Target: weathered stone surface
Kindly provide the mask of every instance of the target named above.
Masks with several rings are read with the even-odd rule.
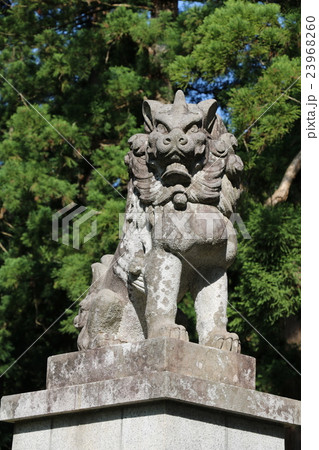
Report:
[[[128,186],[127,203],[122,237],[112,261],[109,255],[92,266],[93,282],[87,297],[81,303],[79,315],[75,321],[75,326],[81,330],[78,339],[78,350],[99,348],[116,343],[133,342],[151,338],[168,337],[188,341],[188,333],[183,325],[176,323],[177,304],[189,290],[194,298],[197,321],[196,326],[200,344],[240,354],[240,342],[237,334],[227,332],[227,270],[235,258],[237,249],[237,240],[231,217],[240,193],[239,180],[243,167],[240,157],[235,154],[236,138],[228,132],[221,119],[216,113],[217,103],[214,99],[202,101],[197,104],[187,104],[182,91],[177,91],[173,104],[165,104],[151,100],[144,101],[142,109],[146,133],[133,135],[129,140],[130,150],[125,160],[128,167],[130,179]]]
[[[72,449],[83,450],[169,450],[173,449],[246,450],[284,450],[284,431],[281,426],[249,418],[240,418],[218,411],[210,410],[169,401],[163,401],[143,404],[113,408],[72,415],[66,415],[39,420],[16,424],[13,445],[13,450],[68,450]]]
[[[138,343],[117,345],[98,349],[53,356],[48,359],[47,384],[48,389],[105,380],[165,371],[171,372],[206,380],[226,383],[251,389],[255,389],[255,358],[204,346],[175,339],[158,338],[142,341]]]
[[[144,402],[162,399],[169,399],[212,408],[248,416],[270,420],[280,423],[293,424],[300,424],[300,402],[289,399],[238,387],[174,373],[165,371],[161,372],[151,372],[138,376],[133,376],[90,383],[2,397],[0,419],[11,422],[54,415],[62,413],[72,413],[113,406]]]
[[[300,425],[300,405],[298,401],[246,389],[248,384],[254,387],[255,363],[254,358],[174,339],[158,338],[143,341],[136,344],[123,344],[51,357],[48,363],[47,390],[26,393],[3,397],[1,403],[0,420],[16,423],[12,450],[81,450],[94,449],[161,450],[180,449],[247,450],[284,450],[284,427]]]

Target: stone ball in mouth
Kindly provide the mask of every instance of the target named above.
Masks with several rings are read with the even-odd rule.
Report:
[[[178,184],[185,186],[189,185],[191,181],[191,176],[185,166],[179,163],[174,163],[167,166],[165,171],[162,176],[162,179],[165,184],[171,186]]]

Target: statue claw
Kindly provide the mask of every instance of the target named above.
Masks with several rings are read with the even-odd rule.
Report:
[[[209,338],[207,342],[204,344],[206,345],[226,351],[229,351],[235,353],[240,353],[241,351],[241,344],[238,335],[235,333],[224,332],[224,333],[213,334],[211,338]]]

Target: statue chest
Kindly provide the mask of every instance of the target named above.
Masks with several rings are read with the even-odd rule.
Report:
[[[151,221],[152,227],[152,242],[154,246],[159,246],[163,247],[169,251],[186,251],[195,245],[201,245],[209,244],[209,246],[219,244],[227,239],[227,235],[226,226],[228,221],[216,207],[209,205],[188,203],[187,208],[183,211],[175,209],[171,201],[165,205],[154,208]]]

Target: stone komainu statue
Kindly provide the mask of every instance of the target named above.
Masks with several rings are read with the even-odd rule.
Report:
[[[227,131],[221,119],[216,113],[217,105],[216,100],[206,100],[196,104],[186,104],[183,92],[177,91],[173,104],[163,104],[157,101],[144,101],[143,108],[146,134],[136,134],[129,139],[130,149],[125,161],[130,175],[123,235],[115,254],[102,256],[101,263],[92,264],[93,281],[87,296],[81,303],[79,313],[75,320],[75,326],[81,330],[78,339],[79,350],[96,348],[118,343],[135,342],[146,338],[167,337],[188,340],[188,335],[184,326],[176,324],[177,304],[189,290],[195,300],[198,336],[200,344],[240,353],[240,343],[237,334],[227,332],[227,269],[235,258],[237,246],[236,233],[229,219],[239,195],[239,176],[244,167],[241,159],[235,155],[234,148],[237,143],[235,137]]]

